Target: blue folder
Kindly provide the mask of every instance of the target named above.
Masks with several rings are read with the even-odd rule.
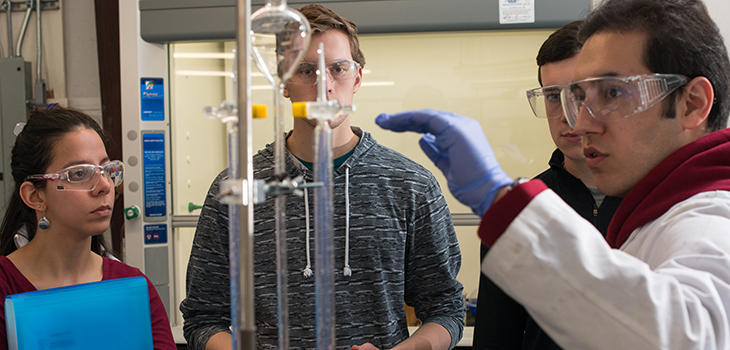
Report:
[[[52,349],[153,349],[151,322],[147,282],[144,277],[138,276],[69,286],[11,295],[5,297],[5,312],[9,350]]]

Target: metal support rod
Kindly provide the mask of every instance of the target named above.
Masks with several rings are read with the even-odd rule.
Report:
[[[36,76],[36,81],[34,85],[34,99],[33,104],[42,107],[46,105],[47,101],[45,80],[42,77],[42,42],[41,19],[41,0],[35,0],[35,6],[37,15],[36,19],[37,25],[37,53]]]
[[[7,40],[8,57],[14,57],[13,53],[12,22],[12,13],[11,15],[12,9],[11,10],[12,6],[11,0],[6,0],[7,10],[6,14],[7,22]]]
[[[18,57],[22,56],[22,48],[27,28],[33,10],[33,6],[28,6],[25,14],[18,38],[17,43],[15,54]]]
[[[37,54],[36,77],[36,81],[39,82],[42,80],[41,73],[42,48],[42,43],[41,38],[42,40],[41,21],[41,0],[35,0],[35,5],[37,17],[36,16],[37,44]],[[37,95],[35,100],[41,100]]]
[[[251,0],[237,0],[237,52],[238,56],[237,65],[237,101],[239,117],[239,162],[240,172],[245,188],[242,195],[244,204],[239,206],[239,256],[240,278],[237,282],[232,279],[230,283],[238,283],[240,288],[241,304],[241,317],[238,328],[233,330],[234,344],[238,345],[238,349],[254,350],[256,346],[256,328],[254,314],[253,242],[253,188],[254,178],[253,174],[252,123],[250,80],[250,71],[251,67],[249,57],[251,57],[250,38],[251,24],[250,20],[251,10]]]
[[[235,330],[240,328],[240,321],[242,318],[242,310],[241,291],[239,282],[241,274],[240,257],[240,238],[239,229],[240,225],[239,218],[239,206],[232,203],[228,203],[229,227],[229,254],[230,276],[231,280],[230,284],[231,312],[231,328]],[[240,179],[240,172],[238,152],[239,143],[238,139],[239,135],[238,120],[226,122],[228,135],[229,179]],[[240,189],[243,185],[242,181],[239,187],[226,190],[221,189],[218,195],[223,197],[234,194],[241,197]],[[240,340],[236,337],[232,337],[232,349],[237,349],[237,345]]]

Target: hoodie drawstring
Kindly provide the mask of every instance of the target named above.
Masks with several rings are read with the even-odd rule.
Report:
[[[350,214],[349,195],[349,166],[345,164],[345,173],[346,177],[345,186],[345,207],[346,212],[345,219],[345,258],[344,262],[343,275],[347,277],[351,276],[352,272],[349,263],[349,218]],[[307,264],[303,270],[303,275],[308,278],[314,275],[311,268],[310,250],[309,237],[310,233],[309,214],[308,189],[305,188],[304,194],[305,216],[305,244]]]
[[[309,234],[310,229],[309,218],[308,192],[307,187],[304,190],[305,220],[306,238],[305,240],[306,246],[306,255],[307,265],[303,271],[303,275],[308,278],[312,276],[313,272],[311,268],[310,257]],[[303,180],[303,183],[306,184],[306,180]]]
[[[345,204],[346,208],[345,225],[345,255],[343,273],[344,276],[351,276],[352,272],[349,265],[349,218],[350,214],[349,212],[350,208],[349,201],[349,167],[347,164],[345,167],[346,180],[345,185]]]

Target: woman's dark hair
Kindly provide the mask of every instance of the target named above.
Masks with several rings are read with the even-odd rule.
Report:
[[[54,106],[47,108],[40,108],[31,111],[26,124],[16,138],[11,155],[11,166],[13,179],[15,183],[14,190],[10,199],[0,229],[0,255],[6,256],[17,249],[14,240],[14,236],[24,225],[31,241],[35,235],[37,226],[36,212],[24,203],[19,193],[20,187],[27,176],[44,173],[53,160],[54,150],[59,140],[67,133],[82,129],[92,129],[100,136],[106,148],[108,140],[103,130],[93,118],[76,110]],[[111,253],[103,239],[103,235],[92,236],[91,250],[98,254]],[[33,184],[38,188],[44,188],[46,181],[38,181]]]
[[[594,34],[605,32],[628,32],[637,31],[646,33],[647,38],[644,56],[644,63],[653,73],[679,74],[692,78],[703,76],[711,82],[715,95],[715,99],[708,117],[708,131],[716,131],[726,127],[730,110],[730,60],[719,29],[710,16],[704,4],[699,0],[606,0],[595,10],[587,16],[580,28],[579,39],[584,41]],[[674,92],[667,100],[671,105],[665,108],[665,116],[674,117]]]

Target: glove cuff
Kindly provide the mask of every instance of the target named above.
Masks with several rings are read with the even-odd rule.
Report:
[[[485,197],[479,204],[472,207],[473,212],[480,217],[484,215],[491,205],[499,190],[505,186],[509,186],[514,183],[514,180],[507,175],[504,171],[499,171],[502,173],[498,176],[494,176],[486,185],[490,188]]]

